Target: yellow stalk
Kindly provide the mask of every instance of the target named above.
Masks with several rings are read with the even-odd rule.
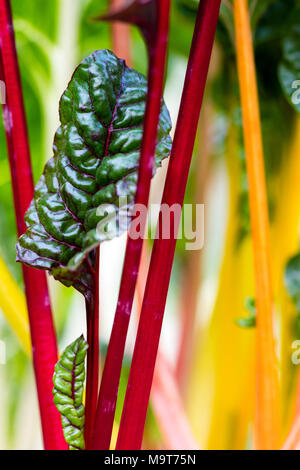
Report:
[[[279,176],[277,200],[276,205],[276,216],[274,222],[272,237],[273,241],[273,274],[276,296],[275,300],[279,310],[281,323],[280,327],[281,337],[281,367],[280,371],[282,382],[282,391],[284,426],[285,429],[290,427],[293,416],[294,408],[294,402],[291,398],[291,391],[295,382],[296,368],[291,361],[291,347],[292,343],[296,338],[293,327],[297,314],[297,308],[288,295],[284,283],[284,271],[288,259],[299,251],[300,195],[298,187],[298,183],[300,179],[300,118],[297,117],[290,146],[286,151],[286,157],[283,161],[283,166]]]
[[[249,192],[249,198],[253,246],[256,287],[257,322],[256,333],[257,348],[256,393],[254,440],[256,449],[277,449],[279,445],[280,425],[280,397],[278,369],[273,328],[272,311],[273,307],[271,277],[269,228],[262,139],[256,78],[254,57],[247,0],[234,0],[234,11],[238,73],[239,78],[243,120]]]
[[[11,275],[2,259],[0,257],[0,308],[3,314],[14,331],[26,353],[30,356],[31,354],[31,348],[29,328],[26,303],[24,294],[23,293]]]
[[[112,434],[112,437],[110,446],[110,450],[114,450],[116,446],[117,440],[119,429],[119,425],[115,422],[114,422]]]
[[[254,282],[251,241],[248,236],[237,245],[239,226],[238,207],[240,194],[241,176],[241,169],[238,153],[238,138],[235,127],[231,127],[228,138],[226,152],[230,191],[229,198],[229,212],[224,257],[221,270],[217,297],[211,323],[207,329],[198,333],[196,342],[198,346],[195,352],[188,392],[187,405],[190,419],[197,438],[206,449],[245,449],[248,431],[253,412],[253,379],[254,363],[253,359],[254,339],[254,329],[242,329],[236,325],[235,320],[246,315],[244,304],[245,297],[254,295]]]

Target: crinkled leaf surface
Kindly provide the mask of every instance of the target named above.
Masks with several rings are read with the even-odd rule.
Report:
[[[33,267],[49,270],[54,277],[67,285],[72,285],[86,295],[87,291],[93,289],[93,277],[91,267],[93,263],[93,251],[98,244],[115,236],[109,228],[108,213],[117,223],[121,208],[128,207],[134,201],[143,131],[143,124],[147,93],[147,83],[145,78],[138,72],[128,67],[110,51],[104,50],[94,52],[82,62],[76,70],[60,102],[60,117],[61,125],[56,134],[54,142],[54,156],[47,164],[43,174],[35,190],[34,198],[26,215],[27,232],[19,239],[17,246],[17,260]],[[161,164],[161,160],[169,155],[171,147],[171,140],[169,134],[171,127],[170,117],[166,107],[163,103],[160,119],[156,152],[156,168]],[[105,210],[99,213],[99,206],[105,206]],[[127,198],[127,205],[124,199],[120,202],[120,197]],[[124,226],[124,213],[122,218]]]
[[[288,32],[283,41],[283,59],[279,68],[279,77],[282,87],[287,98],[291,105],[300,113],[300,6],[292,11],[290,24],[289,22]]]
[[[85,411],[84,407],[82,403],[85,378],[85,359],[88,346],[83,335],[66,348],[55,367],[55,372],[53,378],[54,387],[53,389],[54,403],[61,415],[64,436],[70,450],[83,450],[85,446],[84,439],[84,433]]]

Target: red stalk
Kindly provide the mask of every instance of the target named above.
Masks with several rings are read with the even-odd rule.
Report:
[[[86,300],[87,341],[89,346],[87,356],[87,377],[86,384],[85,417],[85,438],[86,448],[88,447],[91,440],[97,406],[99,379],[99,276],[100,254],[100,246],[96,251],[95,267],[91,268],[94,270],[94,292],[91,299]]]
[[[22,235],[25,231],[24,215],[33,197],[33,184],[28,137],[21,82],[16,49],[10,4],[9,0],[0,0],[0,75],[6,86],[6,102],[3,106],[3,115],[12,181],[13,193],[18,235]],[[57,347],[46,277],[44,272],[23,266],[23,273],[29,317],[31,336],[33,360],[45,449],[57,450],[68,448],[63,436],[60,415],[54,406],[52,394],[53,383],[52,379],[55,365],[57,361]]]
[[[134,296],[143,243],[142,237],[136,240],[128,237],[121,283],[118,302],[113,326],[104,367],[100,390],[92,444],[92,449],[109,449],[112,431],[121,370],[129,322]],[[166,0],[162,2],[154,0],[153,4],[157,15],[157,21],[152,21],[151,28],[145,35],[147,39],[150,59],[148,78],[148,92],[139,173],[135,203],[147,206],[148,202],[154,162],[158,126],[163,88],[168,34],[170,1]]]
[[[173,226],[171,239],[167,240],[160,237],[155,240],[151,260],[136,341],[117,443],[117,449],[140,449],[141,447],[145,422],[162,324],[176,244],[176,235],[178,227]],[[183,204],[184,196],[202,102],[217,23],[221,0],[203,0],[200,2],[181,104],[165,186],[162,202],[170,207],[174,204]]]

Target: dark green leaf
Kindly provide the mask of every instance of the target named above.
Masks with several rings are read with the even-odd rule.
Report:
[[[63,430],[65,439],[69,446],[69,450],[83,450],[85,446],[84,439],[84,433],[85,411],[84,407],[82,403],[85,378],[85,359],[88,346],[83,335],[66,348],[55,367],[55,372],[53,378],[54,387],[53,391],[54,401],[56,407],[61,415]]]
[[[249,4],[249,9],[251,17],[251,22],[252,30],[255,31],[259,21],[266,11],[271,4],[276,2],[276,0],[251,0]]]
[[[94,53],[85,59],[76,70],[60,102],[60,114],[61,126],[56,134],[54,142],[54,156],[47,164],[43,174],[35,190],[34,198],[25,218],[28,230],[20,239],[17,245],[17,260],[36,268],[49,270],[52,275],[66,285],[72,285],[87,296],[87,290],[92,289],[93,278],[91,266],[93,262],[93,250],[103,241],[113,238],[117,234],[109,229],[112,221],[119,233],[127,229],[129,218],[126,210],[134,201],[143,131],[143,124],[147,91],[147,83],[144,77],[133,69],[129,68],[110,51],[102,50]],[[163,103],[160,120],[156,153],[156,168],[161,164],[161,160],[169,155],[171,147],[171,140],[169,136],[171,125],[168,109]],[[120,223],[120,209],[123,209],[123,224]],[[99,206],[105,207],[105,212],[99,213]]]
[[[300,112],[300,6],[294,10],[292,14],[288,29],[288,33],[283,40],[283,59],[279,67],[279,79],[285,94],[290,104],[294,107],[296,111]]]

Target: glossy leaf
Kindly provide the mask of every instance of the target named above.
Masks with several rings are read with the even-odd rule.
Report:
[[[283,41],[283,59],[279,67],[279,79],[286,96],[291,105],[300,113],[300,25],[300,6],[292,12],[287,34]]]
[[[84,433],[85,411],[82,401],[83,395],[85,376],[85,359],[88,346],[83,335],[66,348],[57,364],[56,363],[53,379],[54,388],[53,389],[54,403],[61,415],[63,430],[65,439],[69,446],[69,450],[83,450],[85,446],[84,441]]]
[[[110,51],[103,50],[95,52],[84,60],[76,70],[60,102],[60,115],[61,125],[56,134],[54,142],[54,156],[47,164],[43,174],[35,190],[34,198],[26,215],[27,232],[19,239],[17,246],[17,260],[36,268],[49,270],[54,277],[68,286],[72,285],[86,296],[93,287],[93,277],[91,267],[94,261],[92,252],[99,243],[112,238],[127,229],[129,220],[127,210],[134,201],[143,131],[143,124],[147,91],[147,83],[145,78],[134,70],[129,68]],[[162,159],[169,155],[171,144],[169,134],[171,126],[169,114],[163,103],[160,119],[155,167],[159,166]],[[111,222],[117,226],[111,231]],[[100,213],[99,206],[105,209]],[[120,223],[121,209],[123,217]]]

